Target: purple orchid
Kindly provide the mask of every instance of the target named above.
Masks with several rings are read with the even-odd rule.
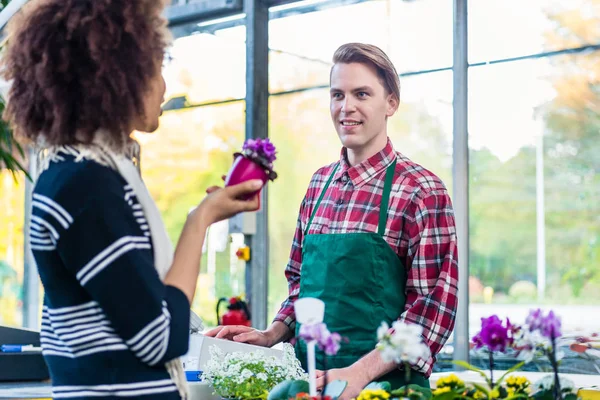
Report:
[[[337,333],[331,333],[331,335],[326,339],[324,344],[322,348],[321,349],[328,355],[336,355],[340,348],[341,336]]]
[[[338,333],[331,333],[327,328],[325,323],[318,323],[316,324],[303,324],[300,328],[298,337],[304,340],[305,342],[316,341],[318,347],[328,355],[336,355],[340,347],[341,337]]]
[[[514,342],[514,335],[520,328],[511,324],[509,319],[506,320],[506,325],[503,325],[503,321],[496,315],[493,315],[487,318],[481,318],[481,323],[482,327],[480,332],[472,339],[476,349],[485,348],[489,351],[489,364],[490,374],[489,383],[490,387],[494,387],[494,378],[493,374],[494,366],[493,353],[497,351],[500,352],[505,352],[507,348],[512,346]]]
[[[547,356],[551,364],[554,374],[554,399],[562,400],[562,394],[558,370],[558,364],[560,356],[557,344],[557,339],[562,335],[561,328],[561,319],[555,315],[553,311],[549,311],[545,316],[541,309],[535,310],[531,310],[526,320],[527,329],[532,337],[536,335],[549,339],[550,345],[546,346],[545,344],[533,341],[525,344],[531,348],[530,352],[536,350],[536,348],[541,348],[542,352]]]
[[[511,345],[513,341],[511,333],[513,332],[509,321],[507,320],[506,326],[503,325],[501,320],[495,315],[488,318],[482,318],[482,330],[472,339],[476,349],[477,348],[487,347],[490,352],[498,351],[503,352]]]
[[[525,321],[526,325],[528,326],[530,331],[534,331],[540,329],[542,325],[543,315],[543,314],[542,310],[538,308],[537,310],[531,310]]]
[[[561,328],[561,319],[555,315],[553,311],[550,311],[547,316],[543,320],[541,331],[542,335],[548,338],[552,339],[556,339],[562,335]]]
[[[531,310],[526,320],[526,324],[530,332],[539,331],[543,337],[550,339],[556,339],[562,335],[561,328],[561,319],[552,312],[551,310],[546,316],[540,308],[535,310]]]

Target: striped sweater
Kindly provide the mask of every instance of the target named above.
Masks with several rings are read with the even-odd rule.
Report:
[[[29,240],[45,292],[42,316],[41,341],[44,356],[50,371],[54,398],[87,399],[141,398],[148,399],[180,399],[179,394],[164,365],[168,361],[185,354],[188,348],[190,303],[180,289],[162,284],[154,265],[151,235],[141,207],[131,189],[117,172],[94,161],[75,159],[76,151],[68,147],[39,177],[33,195]]]

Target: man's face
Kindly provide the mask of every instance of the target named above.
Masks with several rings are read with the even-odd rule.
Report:
[[[343,146],[351,150],[360,151],[368,150],[371,145],[387,140],[387,118],[393,115],[397,109],[398,102],[393,94],[387,94],[385,89],[377,74],[376,70],[371,66],[359,63],[351,63],[349,64],[335,64],[332,70],[330,81],[330,108],[332,120]]]

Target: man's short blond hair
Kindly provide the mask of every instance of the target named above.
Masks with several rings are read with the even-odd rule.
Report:
[[[339,47],[335,52],[333,56],[333,64],[343,64],[358,63],[368,65],[375,68],[380,79],[388,94],[394,94],[399,101],[400,97],[400,82],[398,74],[393,64],[385,52],[378,47],[373,45],[360,43],[348,43]]]

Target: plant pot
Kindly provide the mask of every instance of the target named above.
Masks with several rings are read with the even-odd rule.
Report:
[[[259,179],[263,182],[263,186],[268,181],[269,177],[263,166],[243,155],[237,155],[232,166],[227,175],[225,181],[225,186],[231,186],[250,180]],[[251,198],[256,194],[260,192],[259,190],[245,197],[242,199],[247,200]]]

